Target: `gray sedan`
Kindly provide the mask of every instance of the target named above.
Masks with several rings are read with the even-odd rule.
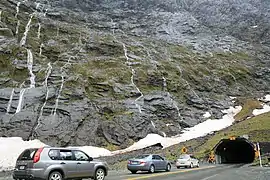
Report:
[[[156,171],[162,170],[169,171],[171,170],[171,166],[170,162],[166,160],[162,157],[158,155],[152,154],[154,155],[148,154],[145,155],[141,155],[133,159],[128,160],[127,169],[132,172],[131,173],[135,174],[138,171],[148,171],[149,173],[153,173]]]

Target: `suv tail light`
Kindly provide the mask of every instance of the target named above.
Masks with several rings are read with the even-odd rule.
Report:
[[[35,154],[34,156],[33,163],[37,163],[40,159],[41,152],[43,151],[43,148],[39,148]]]

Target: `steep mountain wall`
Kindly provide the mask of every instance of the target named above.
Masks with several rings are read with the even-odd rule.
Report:
[[[182,128],[192,126],[205,120],[204,114],[208,111],[213,118],[219,118],[223,115],[222,110],[234,105],[231,97],[260,97],[269,91],[270,74],[269,65],[270,5],[268,1],[259,1],[229,0],[225,1],[207,0],[188,1],[180,0],[121,0],[102,0],[90,1],[80,0],[26,1],[2,0],[0,4],[1,19],[0,24],[0,136],[19,136],[25,139],[37,138],[49,145],[93,145],[106,147],[110,149],[123,148],[151,133],[169,136],[180,134]]]

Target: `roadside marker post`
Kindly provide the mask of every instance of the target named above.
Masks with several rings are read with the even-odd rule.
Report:
[[[260,150],[259,142],[257,142],[257,147],[259,159],[260,163],[260,167],[262,167],[262,162]]]

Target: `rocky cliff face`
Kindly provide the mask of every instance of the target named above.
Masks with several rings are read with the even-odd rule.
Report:
[[[270,72],[269,56],[270,22],[270,2],[266,0],[206,0],[90,0],[79,0],[25,1],[3,0],[0,4],[0,70],[0,136],[20,136],[26,139],[37,138],[50,145],[95,145],[113,149],[125,147],[150,133],[157,133],[168,136],[180,134],[182,128],[192,126],[205,120],[204,113],[209,112],[213,118],[219,118],[224,114],[220,111],[234,105],[230,97],[257,97],[269,92]]]

